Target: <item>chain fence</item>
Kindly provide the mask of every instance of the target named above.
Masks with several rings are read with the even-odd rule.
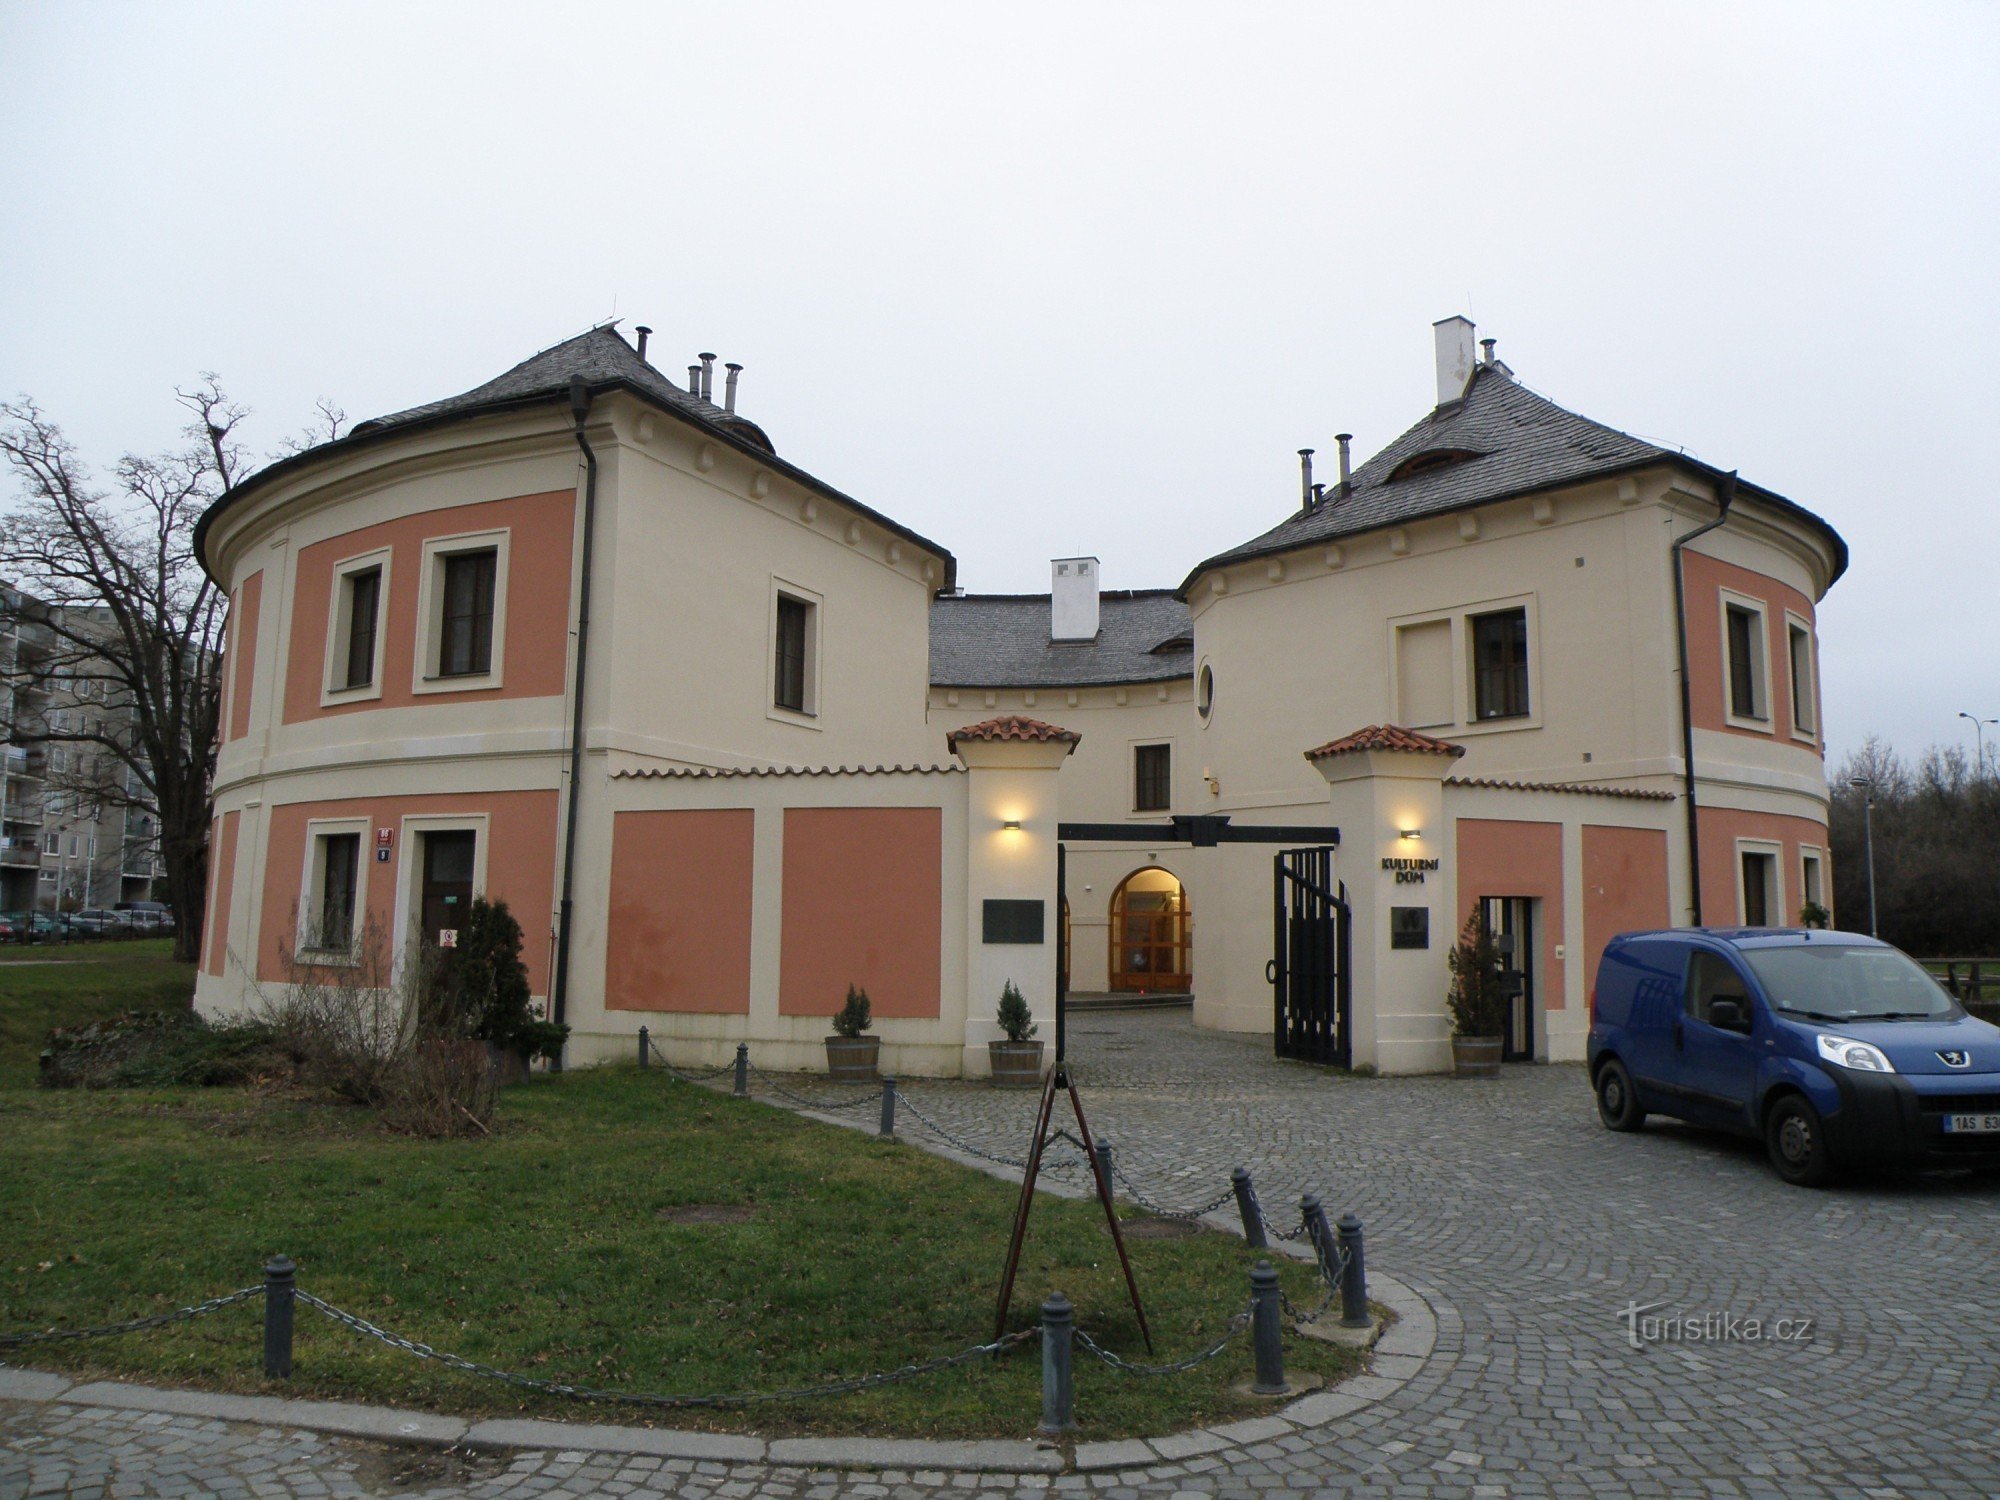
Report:
[[[238,1303],[266,1295],[266,1286],[256,1284],[194,1305],[119,1323],[79,1329],[52,1329],[6,1334],[0,1334],[0,1349],[123,1335],[164,1327],[201,1317]]]
[[[1143,1377],[1169,1376],[1188,1372],[1218,1357],[1226,1351],[1249,1326],[1252,1318],[1252,1308],[1246,1307],[1231,1318],[1222,1337],[1204,1350],[1180,1360],[1163,1364],[1150,1364],[1127,1360],[1100,1344],[1087,1331],[1080,1328],[1075,1330],[1076,1341],[1101,1362],[1121,1373]]]
[[[540,1394],[600,1403],[663,1409],[719,1409],[827,1398],[909,1381],[995,1355],[1038,1335],[1039,1329],[1022,1329],[948,1355],[910,1363],[885,1371],[806,1386],[763,1391],[716,1394],[674,1394],[615,1391],[522,1375],[397,1335],[302,1290],[296,1299],[349,1330],[425,1360],[439,1363],[460,1372]]]

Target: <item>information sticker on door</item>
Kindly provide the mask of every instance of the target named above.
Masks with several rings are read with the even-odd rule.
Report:
[[[440,929],[438,947],[443,948],[455,948],[458,944],[458,938],[459,934],[457,929]]]

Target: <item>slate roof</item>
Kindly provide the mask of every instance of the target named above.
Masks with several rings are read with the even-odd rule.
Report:
[[[968,688],[1005,687],[1058,687],[1151,683],[1191,677],[1193,669],[1192,623],[1187,605],[1166,589],[1101,592],[1099,633],[1094,641],[1057,643],[1050,641],[1050,595],[944,595],[933,600],[930,616],[930,680],[934,686]],[[1159,649],[1178,640],[1188,644]]]
[[[225,510],[270,481],[328,457],[429,427],[490,413],[567,400],[572,377],[581,376],[593,397],[616,389],[629,392],[689,422],[765,466],[871,520],[943,561],[943,587],[952,587],[957,562],[949,551],[776,455],[770,439],[758,425],[682,389],[640,357],[608,323],[544,349],[495,378],[460,394],[361,422],[344,437],[291,455],[249,476],[211,505],[197,523],[193,543],[206,568],[205,539],[208,529]]]
[[[1716,481],[1721,472],[1678,451],[1653,444],[1571,412],[1522,385],[1504,365],[1478,367],[1462,399],[1439,407],[1353,471],[1351,490],[1342,497],[1330,485],[1324,503],[1309,512],[1300,510],[1263,534],[1197,564],[1180,589],[1183,596],[1204,571],[1220,565],[1281,553],[1381,528],[1669,462]],[[1784,511],[1814,527],[1832,544],[1835,579],[1847,568],[1847,545],[1826,521],[1776,493],[1739,481],[1739,493]],[[1477,457],[1392,480],[1399,467],[1419,455],[1453,451],[1474,453]]]
[[[776,453],[768,436],[757,425],[677,386],[648,363],[607,323],[537,353],[492,380],[460,394],[359,423],[353,430],[355,435],[540,395],[566,394],[572,377],[580,374],[591,385],[627,381],[665,406],[733,432],[768,453]]]
[[[1344,754],[1374,751],[1394,751],[1444,755],[1456,758],[1467,753],[1464,746],[1395,725],[1369,726],[1305,752],[1306,759],[1315,760]]]

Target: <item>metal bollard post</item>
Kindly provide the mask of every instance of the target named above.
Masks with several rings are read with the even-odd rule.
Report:
[[[1102,1200],[1108,1210],[1112,1208],[1115,1194],[1113,1172],[1113,1156],[1111,1143],[1103,1137],[1097,1137],[1093,1142],[1096,1170],[1102,1186],[1101,1191]]]
[[[1365,1274],[1363,1225],[1356,1215],[1349,1213],[1343,1215],[1339,1223],[1339,1242],[1347,1257],[1342,1280],[1342,1326],[1353,1328],[1368,1327],[1370,1322]]]
[[[1301,1196],[1300,1207],[1306,1231],[1322,1271],[1329,1271],[1335,1263],[1335,1245],[1334,1236],[1319,1198],[1311,1193]]]
[[[882,1138],[893,1138],[895,1134],[895,1119],[897,1095],[897,1082],[894,1076],[884,1076],[882,1080],[883,1088],[880,1121],[878,1136]]]
[[[1064,1294],[1057,1290],[1042,1304],[1043,1408],[1039,1434],[1046,1437],[1056,1437],[1074,1429],[1072,1367],[1073,1309]]]
[[[650,1068],[650,1045],[649,1028],[642,1025],[638,1031],[638,1067],[643,1070]]]
[[[264,1373],[268,1378],[288,1379],[293,1370],[293,1332],[296,1285],[296,1265],[285,1255],[277,1255],[265,1265]]]
[[[1246,1168],[1239,1166],[1232,1170],[1231,1181],[1243,1226],[1247,1245],[1251,1248],[1268,1249],[1266,1229],[1250,1174]]]
[[[738,1097],[749,1097],[748,1075],[748,1063],[749,1055],[747,1043],[739,1043],[736,1050],[733,1093]]]
[[[1255,1366],[1254,1395],[1283,1395],[1289,1392],[1284,1370],[1278,1274],[1269,1262],[1261,1260],[1251,1270],[1252,1304],[1252,1331]]]

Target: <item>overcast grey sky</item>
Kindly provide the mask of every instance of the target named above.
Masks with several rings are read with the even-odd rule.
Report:
[[[255,410],[262,447],[303,425],[322,393],[359,418],[460,391],[610,314],[655,328],[655,362],[672,375],[702,349],[745,363],[741,404],[791,459],[952,549],[972,590],[1045,590],[1050,556],[1096,552],[1110,587],[1176,585],[1201,557],[1262,531],[1296,504],[1296,451],[1349,429],[1369,454],[1429,408],[1431,320],[1466,311],[1531,387],[1592,417],[1733,468],[1823,514],[1849,539],[1854,565],[1821,608],[1827,724],[1836,754],[1878,731],[1905,747],[1972,739],[1958,709],[2000,719],[2000,540],[1993,346],[2000,333],[2000,6],[1985,4],[1214,6],[125,5],[0,3],[0,393],[33,393],[100,464],[172,437],[171,386],[212,368]]]

